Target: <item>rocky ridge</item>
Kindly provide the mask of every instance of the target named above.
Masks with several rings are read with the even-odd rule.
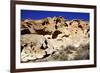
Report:
[[[39,20],[29,20],[27,19],[23,21],[21,21],[21,62],[35,62],[52,61],[57,61],[74,60],[80,60],[89,59],[89,30],[89,23],[88,21],[78,20],[77,19],[71,20],[67,20],[60,16],[58,17],[52,17],[54,18],[49,17]]]

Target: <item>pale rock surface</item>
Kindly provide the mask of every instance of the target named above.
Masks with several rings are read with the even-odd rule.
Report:
[[[44,19],[38,20],[26,20],[21,22],[21,30],[22,28],[21,34],[21,45],[22,49],[21,54],[21,61],[24,62],[32,61],[37,62],[45,61],[62,60],[74,60],[78,59],[80,60],[85,59],[89,59],[89,28],[89,23],[88,21],[78,20],[66,20],[62,17],[61,16],[59,17],[52,17],[54,18],[49,17]],[[23,34],[22,32],[23,30],[24,32]]]

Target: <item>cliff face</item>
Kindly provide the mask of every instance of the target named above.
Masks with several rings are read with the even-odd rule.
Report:
[[[21,62],[35,62],[52,61],[56,61],[79,60],[89,59],[89,30],[89,25],[88,21],[77,20],[66,20],[62,17],[52,17],[54,18],[49,17],[44,19],[38,20],[27,20],[21,21]]]

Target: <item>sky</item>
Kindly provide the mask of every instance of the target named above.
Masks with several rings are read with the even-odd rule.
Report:
[[[46,11],[32,10],[21,10],[21,20],[30,19],[37,20],[49,17],[54,17],[54,16],[58,17],[61,16],[68,20],[79,19],[87,21],[89,21],[90,17],[89,19],[90,14],[88,13],[72,12],[65,12],[51,11]]]

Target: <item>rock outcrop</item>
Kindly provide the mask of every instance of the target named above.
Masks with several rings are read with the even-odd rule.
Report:
[[[50,61],[54,61],[58,60],[62,61],[67,60],[78,60],[89,59],[89,30],[89,23],[88,21],[78,20],[77,19],[71,20],[67,20],[60,16],[61,17],[52,17],[54,18],[49,17],[44,19],[38,20],[25,20],[21,22],[21,62],[37,62]]]

